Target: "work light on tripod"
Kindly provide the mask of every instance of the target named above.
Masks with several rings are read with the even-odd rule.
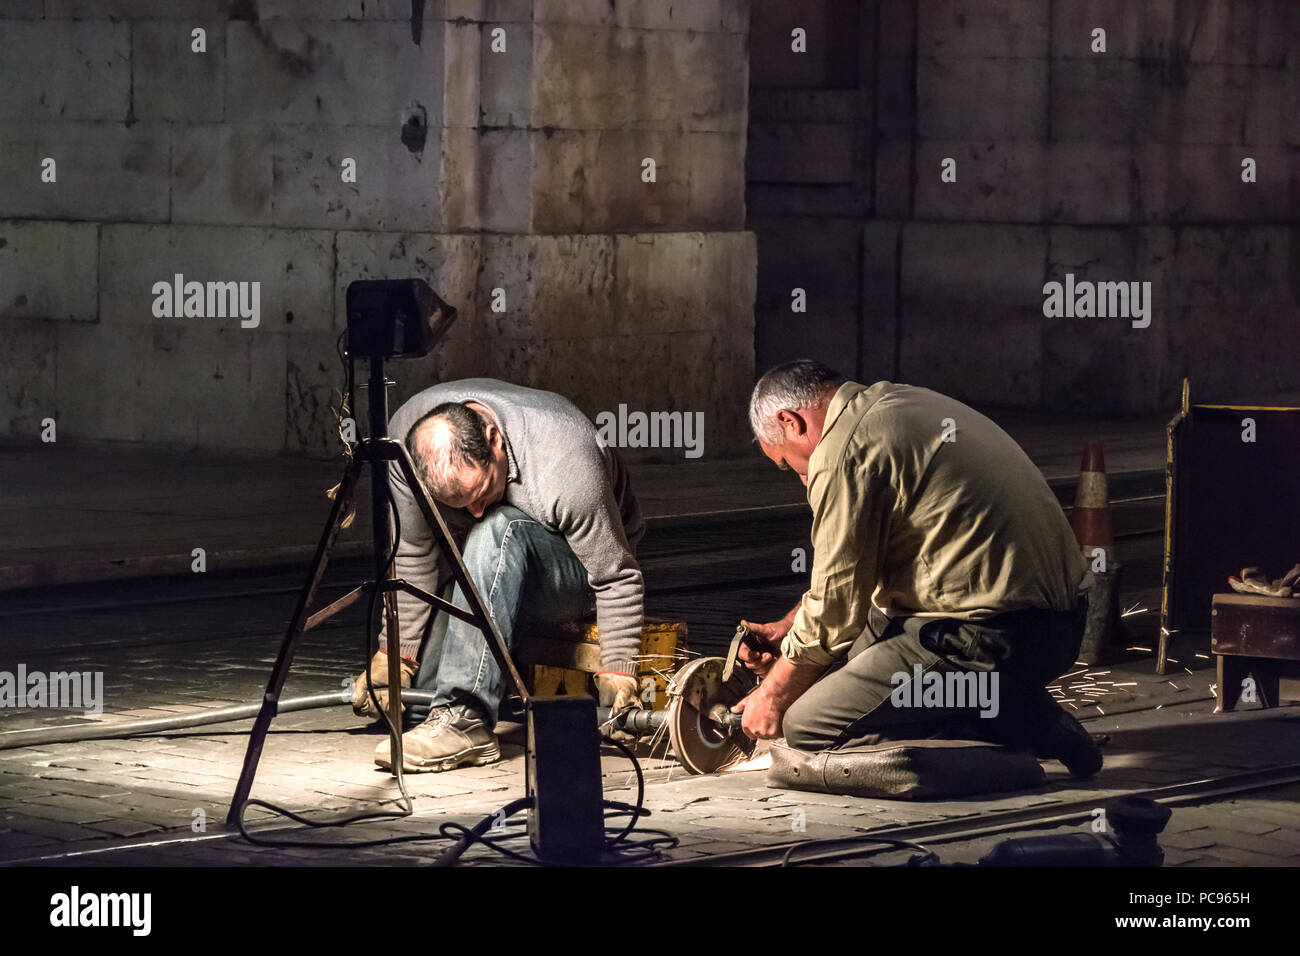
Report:
[[[427,355],[448,330],[456,316],[456,310],[443,301],[426,282],[420,279],[384,280],[357,280],[349,284],[346,294],[347,352],[354,359],[383,359],[399,357],[418,357]]]

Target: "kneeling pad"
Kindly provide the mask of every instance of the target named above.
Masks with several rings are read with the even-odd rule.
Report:
[[[778,744],[771,746],[772,764],[766,779],[769,787],[858,796],[897,799],[931,799],[1039,788],[1046,783],[1045,773],[1033,754],[981,741],[938,739],[907,741],[889,741],[872,746],[816,752],[801,751]]]

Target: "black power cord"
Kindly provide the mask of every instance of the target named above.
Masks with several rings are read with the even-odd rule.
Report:
[[[635,805],[606,800],[603,804],[614,811],[612,815],[617,816],[625,813],[631,816],[626,826],[613,837],[605,841],[605,851],[620,855],[618,862],[623,863],[640,862],[655,856],[663,849],[671,849],[678,845],[678,838],[664,831],[655,829],[644,829],[640,832],[655,835],[643,840],[633,840],[629,837],[640,818],[651,814],[644,807],[645,784],[643,771],[633,752],[622,742],[607,736],[602,736],[604,741],[613,745],[631,762],[637,778],[637,799]],[[636,851],[634,856],[625,855],[628,850]]]
[[[433,864],[438,867],[453,866],[469,848],[476,844],[517,862],[529,865],[541,865],[545,862],[502,845],[505,840],[516,839],[527,834],[518,833],[500,837],[484,836],[488,831],[503,826],[509,818],[532,805],[532,798],[526,797],[514,800],[469,827],[450,821],[442,823],[437,834],[415,834],[361,841],[330,842],[307,840],[270,840],[255,836],[245,829],[242,810],[238,821],[241,834],[253,844],[268,846],[347,848],[362,848],[441,839],[455,839],[456,843],[443,852]],[[605,799],[601,804],[611,812],[607,816],[629,815],[630,821],[604,842],[604,851],[615,855],[615,864],[642,862],[678,845],[678,838],[662,830],[642,828],[639,832],[650,835],[645,839],[629,839],[638,821],[651,814],[644,806],[644,774],[633,752],[619,741],[606,737],[605,741],[615,746],[630,760],[637,778],[637,800],[634,805]],[[261,800],[251,799],[244,804],[261,806],[312,828],[337,827],[361,821],[410,816],[414,809],[402,813],[374,812],[328,821],[314,820]],[[410,798],[403,789],[404,798],[410,805]],[[607,833],[614,833],[614,828],[607,828]]]
[[[634,863],[656,856],[662,850],[678,846],[678,838],[661,830],[644,829],[640,832],[654,835],[644,840],[628,839],[639,819],[650,815],[650,811],[644,808],[644,774],[633,752],[620,742],[608,737],[601,738],[617,748],[631,761],[637,778],[637,801],[635,805],[603,799],[602,805],[613,812],[607,816],[630,815],[630,820],[614,837],[604,839],[604,851],[621,855],[617,863]],[[440,867],[453,866],[467,850],[476,843],[516,861],[532,865],[545,864],[541,860],[518,853],[501,845],[501,840],[512,837],[492,839],[483,836],[489,829],[502,824],[513,815],[532,805],[532,799],[527,797],[515,800],[469,827],[450,822],[442,825],[440,835],[449,837],[453,831],[460,834],[458,842],[443,853],[433,865]],[[634,851],[636,855],[625,855],[628,850]],[[614,828],[607,828],[607,832],[614,832]]]
[[[494,838],[484,836],[488,831],[504,825],[509,818],[532,806],[532,798],[527,797],[514,800],[468,827],[452,821],[444,822],[436,834],[415,834],[361,841],[331,842],[305,840],[269,840],[254,836],[245,829],[241,813],[239,821],[241,834],[256,845],[339,848],[362,848],[441,839],[455,839],[456,843],[443,852],[432,865],[439,867],[454,866],[468,849],[477,844],[517,862],[529,865],[543,865],[545,861],[518,852],[502,845],[505,840],[523,837],[525,832]],[[634,754],[620,742],[605,738],[624,753],[632,763],[638,779],[637,803],[633,805],[611,800],[602,801],[603,806],[612,811],[613,816],[628,814],[631,818],[628,824],[604,842],[604,851],[617,855],[616,864],[642,862],[678,845],[678,838],[662,830],[642,828],[641,833],[651,834],[647,840],[628,839],[639,818],[651,815],[644,807],[644,775]],[[314,820],[261,800],[251,799],[244,804],[261,806],[312,828],[337,827],[363,820],[409,816],[409,813],[369,813],[331,821]]]
[[[341,441],[343,438],[343,420],[351,418],[355,407],[355,376],[353,363],[345,352],[343,343],[347,333],[345,329],[339,335],[336,341],[336,351],[343,370],[344,383],[340,393],[340,405],[338,417],[339,433]],[[348,459],[352,458],[352,448],[344,441],[344,454]]]

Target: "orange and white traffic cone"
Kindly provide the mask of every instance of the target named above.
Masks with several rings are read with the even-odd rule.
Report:
[[[1094,572],[1107,573],[1115,567],[1115,547],[1113,534],[1103,451],[1100,442],[1088,441],[1083,451],[1074,505],[1069,521],[1083,554]]]
[[[1080,650],[1080,661],[1091,665],[1103,662],[1111,645],[1128,634],[1121,618],[1119,604],[1121,577],[1116,557],[1103,452],[1099,442],[1088,441],[1083,451],[1074,507],[1070,516],[1070,524],[1092,575],[1093,583],[1089,593],[1087,622]]]

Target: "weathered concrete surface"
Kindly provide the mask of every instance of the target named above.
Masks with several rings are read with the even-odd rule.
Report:
[[[124,120],[127,114],[131,93],[131,33],[128,25],[104,20],[70,21],[39,21],[14,18],[7,3],[3,11],[4,28],[0,33],[0,63],[4,63],[5,93],[0,99],[0,119],[81,120]]]
[[[0,366],[5,370],[0,379],[0,425],[8,434],[33,440],[40,434],[41,424],[55,409],[55,382],[52,373],[56,352],[57,327],[54,323],[22,318],[0,318]]]
[[[574,129],[663,128],[695,132],[741,132],[745,131],[747,92],[744,72],[735,68],[747,57],[745,34],[693,33],[539,24],[535,31],[534,67],[540,79],[536,89],[534,124]],[[614,74],[574,68],[573,63],[624,63]]]
[[[157,20],[131,24],[132,112],[137,119],[185,123],[220,122],[225,115],[226,57],[227,34],[225,20],[196,19],[181,22]],[[204,30],[203,40],[207,53],[197,53],[192,49],[196,42],[194,30]]]
[[[0,320],[12,324],[13,380],[6,385],[0,434],[30,435],[42,409],[59,419],[60,436],[319,453],[337,451],[334,417],[341,375],[335,350],[345,286],[355,279],[422,275],[461,311],[459,324],[434,356],[393,367],[400,383],[389,405],[433,381],[485,373],[564,391],[591,413],[625,404],[650,409],[706,412],[710,456],[746,446],[740,412],[751,375],[755,247],[744,228],[744,162],[747,120],[748,0],[533,2],[529,0],[434,0],[413,18],[411,4],[390,0],[180,2],[51,0],[43,5],[8,4],[0,13],[0,61],[12,66],[12,82],[0,103],[0,179],[17,184],[0,201]],[[261,324],[244,330],[235,319],[155,318],[151,288],[178,273],[188,280],[261,283]],[[57,160],[57,181],[40,182],[42,159]],[[490,309],[496,287],[506,290],[505,311]],[[653,182],[641,178],[646,157],[658,164]]]
[[[1036,405],[1043,385],[1041,285],[1036,276],[1046,255],[1046,235],[1039,227],[963,224],[958,226],[918,223],[905,227],[902,240],[901,296],[903,314],[909,318],[900,326],[899,377],[902,381],[922,382],[946,393],[965,396],[974,401],[1025,406]]]
[[[111,440],[252,449],[279,447],[284,441],[286,350],[287,335],[277,331],[254,336],[237,327],[171,326],[97,324],[80,328],[60,326],[57,400],[60,434],[69,437],[92,435]]]
[[[0,192],[0,217],[15,218],[147,222],[165,222],[168,217],[168,188],[170,130],[164,125],[143,122],[127,127],[119,121],[54,121],[26,119],[0,123],[0,176],[16,186]],[[41,178],[47,167],[52,169],[53,182]]]
[[[0,316],[57,320],[96,321],[98,314],[97,301],[99,226],[90,223],[34,222],[0,221]]]
[[[334,234],[321,231],[169,225],[143,226],[119,225],[102,227],[100,247],[99,320],[106,325],[142,325],[160,330],[218,325],[231,329],[253,340],[270,333],[333,329],[336,321],[332,282],[334,272]],[[184,276],[186,282],[231,281],[260,283],[260,321],[256,327],[242,328],[240,318],[156,318],[153,313],[155,282],[172,283],[176,273]]]
[[[756,311],[768,319],[757,331],[756,351],[763,365],[770,365],[787,349],[789,355],[824,355],[853,356],[858,350],[855,318],[858,313],[858,239],[863,227],[850,219],[815,223],[804,220],[756,219],[751,223],[760,236],[768,234],[781,241],[759,241],[759,275]],[[802,289],[806,295],[806,313],[793,312],[795,289]],[[892,264],[888,281],[891,290],[894,286]],[[891,368],[893,347],[889,346]]]
[[[884,0],[858,5],[820,0],[797,6],[762,0],[753,4],[748,204],[760,251],[756,331],[760,367],[807,353],[865,377],[901,378],[979,401],[1127,415],[1175,405],[1184,375],[1202,400],[1300,385],[1300,367],[1282,357],[1294,354],[1300,307],[1294,275],[1300,179],[1297,145],[1300,84],[1295,38],[1300,32],[1300,5],[1273,0],[1052,3],[1047,0]],[[1152,282],[1156,312],[1147,330],[1113,322],[1042,317],[1042,285],[1069,272],[1096,279]],[[789,289],[803,286],[817,305],[790,334]],[[790,52],[790,29],[807,28],[809,53]],[[956,159],[956,182],[941,180],[943,159]],[[1091,50],[1095,28],[1106,30],[1106,52]],[[1246,158],[1255,160],[1256,182],[1241,180]]]
[[[244,121],[351,125],[379,121],[392,124],[412,102],[425,107],[429,127],[441,126],[442,43],[439,29],[430,28],[429,42],[414,45],[409,32],[401,23],[274,21],[232,21],[227,25],[226,116]]]
[[[263,125],[223,124],[192,125],[177,123],[172,127],[171,222],[176,223],[197,223],[215,225],[271,225],[274,218],[273,195],[275,190],[276,156],[273,130]]]

